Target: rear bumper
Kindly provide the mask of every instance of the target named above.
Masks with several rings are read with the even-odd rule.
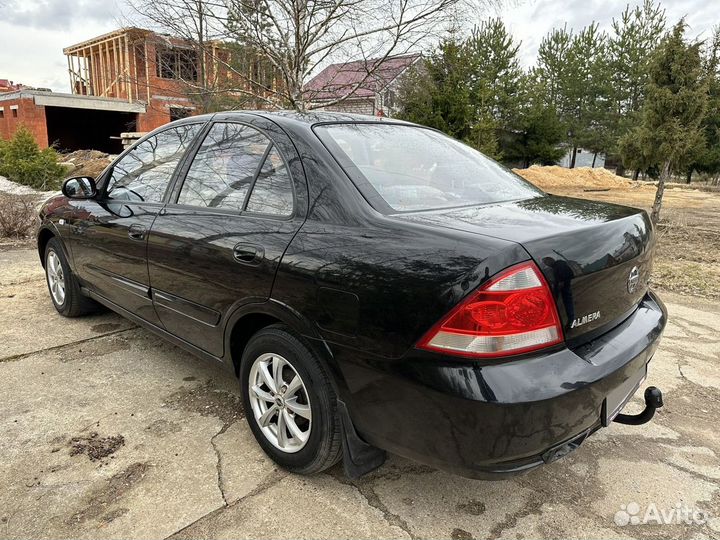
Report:
[[[613,330],[579,347],[492,365],[477,361],[463,361],[415,350],[401,359],[392,361],[371,359],[355,350],[343,349],[336,351],[336,358],[347,385],[346,399],[355,428],[369,443],[396,454],[465,476],[480,478],[517,474],[554,460],[577,447],[587,437],[602,426],[607,397],[638,378],[638,372],[645,369],[656,349],[667,318],[665,306],[650,292],[631,316]]]

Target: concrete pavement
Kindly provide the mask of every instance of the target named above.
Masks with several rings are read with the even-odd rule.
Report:
[[[664,390],[666,405],[649,425],[638,427],[614,425],[595,434],[579,450],[556,463],[511,480],[483,482],[464,479],[392,456],[381,469],[356,482],[345,479],[339,466],[315,477],[299,477],[277,468],[259,449],[244,419],[236,382],[218,367],[195,358],[110,312],[74,320],[62,319],[51,306],[36,253],[30,249],[0,252],[0,494],[0,537],[81,538],[451,538],[455,540],[540,537],[625,538],[720,538],[720,309],[702,300],[664,294],[672,318],[646,382]],[[680,522],[671,510],[696,509],[696,522]],[[640,408],[638,398],[629,407]]]

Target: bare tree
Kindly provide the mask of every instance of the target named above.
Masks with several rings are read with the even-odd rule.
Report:
[[[463,13],[498,3],[502,0],[127,0],[133,12],[132,21],[178,38],[193,48],[197,59],[197,76],[183,77],[188,95],[195,100],[203,111],[212,110],[219,96],[232,96],[235,103],[241,105],[249,99],[254,106],[306,110],[340,103],[364,86],[374,84],[389,58],[419,49],[455,25]],[[311,76],[327,63],[355,61],[352,69],[356,74],[351,83],[337,89],[344,72],[341,68],[320,90],[309,91],[305,86]],[[332,100],[316,101],[318,94],[329,87],[335,90]],[[362,66],[361,75],[357,77],[358,65]]]
[[[439,35],[450,27],[457,15],[471,7],[472,0],[224,0],[227,11],[227,39],[256,51],[270,62],[277,74],[279,84],[261,86],[262,99],[272,104],[288,106],[301,111],[336,104],[346,99],[375,76],[390,56],[406,53]],[[346,62],[350,60],[363,60],[363,73],[331,100],[318,103],[313,101],[314,96],[306,90],[305,85],[311,75],[322,65],[332,61]],[[479,7],[488,4],[483,0],[477,0],[474,6]],[[324,87],[333,87],[337,81],[329,80]]]
[[[183,93],[194,102],[200,112],[209,112],[218,108],[217,98],[228,93],[226,70],[217,70],[218,50],[223,45],[218,41],[225,33],[225,8],[216,2],[205,0],[127,0],[127,4],[130,9],[122,22],[140,26],[154,31],[159,32],[156,45],[161,53],[157,55],[158,69],[169,73],[182,83]]]

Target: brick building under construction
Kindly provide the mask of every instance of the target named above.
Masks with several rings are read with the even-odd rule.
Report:
[[[55,144],[60,150],[93,149],[116,153],[121,150],[119,135],[123,132],[146,132],[175,119],[196,113],[193,101],[188,98],[188,85],[198,81],[198,51],[181,40],[138,28],[124,28],[63,49],[67,59],[71,93],[60,93],[44,90],[21,88],[0,93],[0,138],[9,139],[21,123],[29,128],[42,148]],[[215,47],[207,53],[210,60],[203,63],[204,77],[231,76],[217,59],[222,57]]]

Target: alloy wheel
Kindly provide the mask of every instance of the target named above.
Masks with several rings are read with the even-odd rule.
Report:
[[[249,399],[254,417],[268,441],[281,451],[289,453],[296,453],[305,446],[310,436],[312,419],[309,397],[306,387],[301,377],[288,360],[278,354],[268,353],[259,356],[251,367],[248,379],[249,389]]]
[[[56,252],[52,250],[48,252],[46,263],[46,267],[47,279],[51,294],[55,302],[58,306],[62,306],[65,299],[65,278],[61,262]]]

